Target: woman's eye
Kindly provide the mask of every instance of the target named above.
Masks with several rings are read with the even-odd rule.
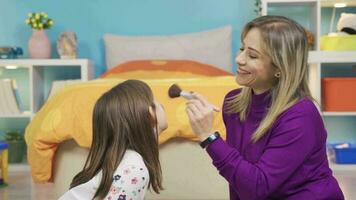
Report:
[[[256,59],[258,57],[254,55],[250,55],[248,56],[252,59]]]
[[[243,48],[238,49],[242,52],[243,50],[244,52],[244,48]]]

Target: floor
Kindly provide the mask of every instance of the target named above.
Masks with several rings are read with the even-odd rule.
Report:
[[[52,195],[52,184],[34,184],[31,179],[29,166],[26,164],[11,164],[9,167],[9,185],[6,187],[0,189],[0,200],[50,200],[54,199]]]
[[[9,166],[9,179],[10,185],[4,188],[0,188],[0,199],[3,200],[50,200],[54,199],[52,195],[52,184],[43,184],[39,185],[33,183],[30,177],[29,166],[26,164],[13,164]],[[336,178],[337,178],[341,188],[342,188],[346,200],[351,200],[356,199],[356,173],[354,169],[349,171],[338,171],[334,172]]]
[[[353,171],[345,172],[339,172],[335,173],[335,176],[344,194],[346,200],[355,200],[356,198],[356,172],[354,169]]]

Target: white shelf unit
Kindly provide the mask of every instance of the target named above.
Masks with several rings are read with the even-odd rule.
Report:
[[[322,78],[322,69],[324,64],[345,64],[356,63],[356,51],[345,52],[323,51],[310,51],[309,54],[309,59],[308,61],[310,65],[310,78],[309,83],[311,91],[315,99],[321,104],[322,102],[322,89],[321,91],[322,86],[321,82]],[[330,166],[334,172],[349,172],[356,173],[356,164],[341,164],[331,163]],[[356,112],[330,112],[322,111],[320,107],[322,117],[356,117]]]
[[[337,3],[346,3],[347,6],[351,6],[355,7],[356,5],[356,1],[354,0],[341,0],[343,1],[339,0],[321,0],[321,6],[324,7],[334,7],[334,4]]]
[[[296,6],[306,6],[311,7],[311,11],[310,15],[313,16],[310,18],[312,18],[310,22],[311,23],[309,32],[310,31],[314,34],[315,38],[314,50],[319,50],[320,48],[319,42],[320,40],[320,33],[321,27],[320,29],[320,24],[321,18],[320,20],[321,15],[320,2],[319,0],[261,0],[262,6],[262,12],[261,10],[262,15],[267,15],[268,13],[268,8],[271,6],[276,7],[280,7],[289,6],[287,7]]]
[[[310,51],[309,54],[309,59],[308,61],[310,65],[310,87],[315,98],[319,103],[322,103],[321,78],[322,68],[324,64],[333,64],[337,65],[344,64],[348,64],[352,63],[356,64],[356,51],[343,52],[341,51]],[[356,112],[326,112],[322,111],[322,116],[356,116]]]
[[[30,111],[19,114],[13,114],[5,115],[1,115],[0,118],[31,118],[35,115],[31,113],[28,112]]]
[[[325,116],[355,116],[356,118],[356,112],[322,112],[322,115]]]
[[[93,64],[90,60],[86,59],[0,59],[0,68],[16,67],[19,68],[28,68],[29,84],[29,110],[22,113],[23,114],[7,115],[0,115],[0,118],[25,118],[27,117],[31,119],[35,114],[39,110],[43,104],[44,94],[43,90],[44,86],[44,77],[43,72],[44,68],[49,68],[58,67],[64,70],[68,67],[79,67],[80,73],[80,79],[83,81],[87,81],[93,78]]]
[[[320,47],[319,43],[320,39],[320,26],[321,18],[320,20],[321,7],[326,7],[334,4],[337,1],[321,0],[262,0],[262,15],[268,15],[268,9],[270,6],[274,6],[278,7],[300,5],[306,6],[310,6],[313,13],[310,13],[312,24],[315,24],[315,29],[311,30],[315,36],[316,45],[313,51],[310,51],[308,61],[310,69],[309,85],[313,96],[317,102],[322,103],[322,86],[321,82],[322,78],[322,73],[323,65],[327,64],[335,64],[335,66],[342,64],[356,64],[356,51],[320,51]],[[320,109],[321,113],[323,117],[356,117],[356,112],[325,112]],[[356,172],[356,165],[352,165],[344,164],[342,165],[333,163],[329,166],[335,171],[342,172],[342,171],[347,172],[349,171]],[[356,1],[354,0],[345,2],[349,5],[356,5]]]

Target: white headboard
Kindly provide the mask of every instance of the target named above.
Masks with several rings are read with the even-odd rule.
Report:
[[[232,37],[232,26],[226,26],[224,27],[201,32],[168,36],[124,36],[109,34],[105,34],[104,38],[106,54],[106,64],[109,69],[127,61],[138,60],[156,59],[177,60],[192,60],[212,65],[232,73],[232,57],[231,53]]]

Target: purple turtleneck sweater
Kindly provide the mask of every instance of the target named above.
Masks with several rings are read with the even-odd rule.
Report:
[[[344,199],[343,194],[329,167],[326,152],[326,139],[327,135],[320,115],[316,107],[311,100],[304,98],[285,111],[279,116],[265,136],[255,143],[251,141],[252,135],[257,128],[264,117],[271,102],[270,92],[266,92],[259,95],[252,95],[252,100],[249,112],[245,121],[241,123],[238,114],[227,114],[224,110],[223,117],[226,128],[227,137],[225,142],[221,139],[217,139],[208,146],[207,150],[220,174],[228,181],[230,190],[230,200],[253,200],[276,199],[301,200],[312,200],[316,199],[331,200]],[[228,93],[225,98],[230,97],[239,93],[241,89],[237,89]]]

